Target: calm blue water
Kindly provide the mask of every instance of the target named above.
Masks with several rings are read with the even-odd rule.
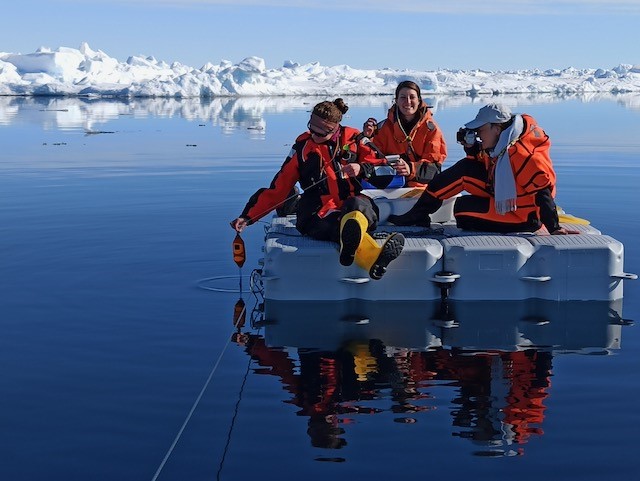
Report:
[[[370,312],[371,322],[365,326],[339,321],[341,307],[321,305],[310,311],[287,306],[278,325],[251,328],[256,299],[249,291],[249,274],[258,263],[263,229],[260,224],[245,231],[248,259],[241,272],[232,261],[230,220],[239,213],[249,195],[269,182],[318,99],[260,99],[201,101],[156,100],[123,102],[0,98],[0,476],[3,480],[153,480],[243,480],[258,477],[317,480],[421,476],[455,479],[630,479],[640,466],[635,447],[639,425],[640,337],[638,327],[619,321],[640,319],[640,281],[626,281],[624,304],[536,305],[550,321],[548,329],[517,317],[525,305],[455,307],[463,329],[445,332],[432,322],[438,306],[425,305]],[[549,97],[506,98],[516,111],[532,113],[551,136],[559,183],[557,203],[625,244],[625,271],[640,274],[638,194],[640,140],[638,98],[560,99]],[[474,117],[483,99],[434,99],[437,120],[448,136],[451,163],[462,154],[454,140],[458,126]],[[359,126],[368,116],[384,117],[389,98],[347,98],[351,108],[344,123]],[[249,310],[239,337],[234,326],[234,307],[241,298]],[[437,334],[445,336],[451,347],[425,349]],[[485,348],[471,356],[465,345]],[[542,347],[526,349],[527,339]]]

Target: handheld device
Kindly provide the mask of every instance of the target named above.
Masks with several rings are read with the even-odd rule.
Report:
[[[395,166],[399,161],[400,159],[400,155],[388,155],[384,157],[386,158],[387,164],[391,166]]]
[[[460,128],[456,136],[457,143],[471,145],[479,141],[479,139],[475,130],[463,128]]]

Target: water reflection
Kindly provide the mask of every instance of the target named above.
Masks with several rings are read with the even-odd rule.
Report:
[[[429,420],[437,406],[449,408],[452,435],[473,442],[475,454],[481,456],[519,455],[530,438],[542,436],[545,409],[551,383],[553,357],[560,354],[608,354],[620,347],[622,325],[622,302],[555,302],[531,300],[522,302],[389,303],[354,301],[339,303],[280,302],[268,301],[252,318],[255,329],[239,329],[233,338],[257,364],[253,372],[258,375],[277,376],[290,396],[286,402],[299,407],[297,414],[308,418],[308,433],[312,446],[337,450],[348,443],[348,428],[358,415],[391,414],[395,423],[412,423]]]
[[[85,97],[29,96],[1,96],[0,101],[0,125],[10,125],[18,121],[33,123],[47,129],[78,129],[90,132],[104,130],[100,126],[124,116],[132,116],[136,118],[159,117],[179,117],[189,120],[210,122],[217,126],[221,126],[224,132],[230,133],[239,128],[247,128],[260,132],[266,128],[265,115],[308,109],[318,101],[318,97],[285,96],[281,97],[225,97],[190,99],[168,98],[145,98],[117,99]],[[539,94],[500,95],[500,99],[516,109],[520,105],[557,103],[572,99],[582,102],[612,101],[628,109],[640,111],[640,95],[631,93],[626,94],[597,93],[573,95],[549,93]],[[432,95],[424,98],[434,111],[471,105],[480,106],[496,98],[486,95]],[[368,96],[344,96],[350,107],[369,108],[373,111],[384,111],[392,101],[392,96]],[[386,108],[380,108],[381,98],[387,100]]]

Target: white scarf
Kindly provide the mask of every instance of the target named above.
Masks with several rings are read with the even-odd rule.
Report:
[[[497,158],[494,176],[494,195],[497,214],[504,215],[508,212],[517,210],[516,202],[517,198],[514,174],[511,166],[508,148],[521,136],[524,126],[522,115],[515,115],[513,123],[505,130],[500,135],[498,142],[492,151],[498,153]]]

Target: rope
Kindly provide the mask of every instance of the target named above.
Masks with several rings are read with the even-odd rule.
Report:
[[[211,380],[221,361],[222,357],[231,341],[231,335],[229,335],[225,344],[200,392],[181,427],[171,445],[165,456],[153,477],[151,481],[156,481],[166,463],[173,451],[185,429],[200,401]],[[238,320],[242,318],[243,313],[247,310],[245,306],[238,317]],[[233,327],[235,332],[237,328],[237,321]]]
[[[254,216],[260,219],[267,214],[288,201],[300,195],[298,192],[292,195],[268,208]],[[313,188],[327,179],[326,174],[323,174],[317,181],[308,186],[305,190],[309,190]],[[336,169],[338,173],[342,173],[344,166],[341,165]],[[361,187],[363,186],[357,177],[352,177]],[[260,222],[257,221],[253,223]]]
[[[296,197],[301,194],[296,192],[290,196],[272,206],[256,215],[254,216],[260,219],[261,218],[281,205],[292,199]],[[309,189],[314,187],[321,182],[325,180],[325,176],[307,188]],[[257,221],[252,223],[259,222]]]
[[[225,275],[221,276],[215,276],[201,279],[197,281],[197,287],[205,290],[224,293],[238,293],[238,288],[211,287],[203,285],[205,283],[211,281],[227,279],[232,279],[236,277],[235,275]],[[240,286],[240,293],[247,293],[252,292],[249,290],[244,290]],[[242,281],[241,284],[242,287]]]
[[[252,359],[250,355],[246,370],[240,390],[238,399],[235,406],[234,410],[234,414],[232,418],[223,453],[219,466],[216,477],[219,481],[225,459],[227,454],[231,439],[231,436],[239,410],[239,406],[242,399],[243,392],[250,369]]]

